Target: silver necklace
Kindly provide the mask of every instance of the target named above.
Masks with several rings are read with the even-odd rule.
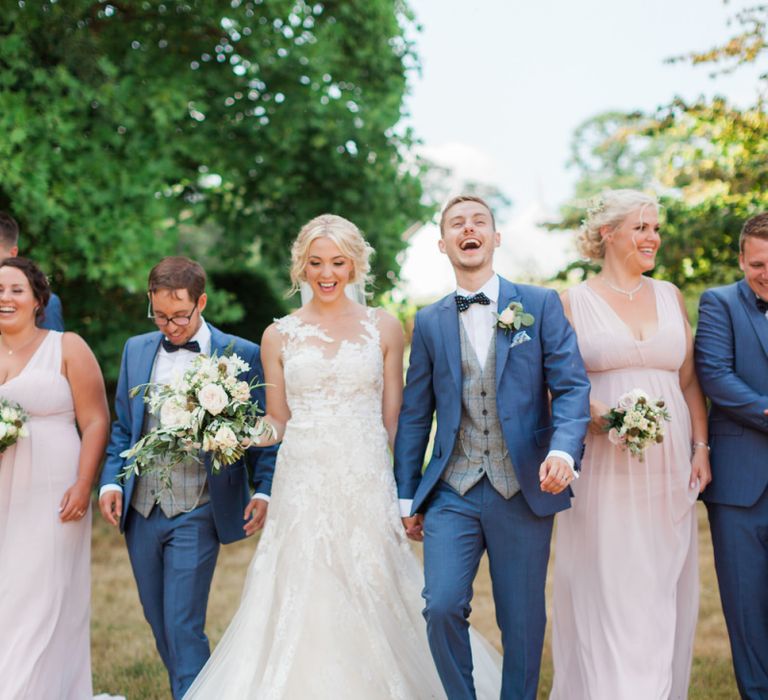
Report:
[[[636,287],[628,291],[616,286],[611,283],[605,278],[601,276],[601,280],[612,290],[623,295],[627,296],[630,302],[632,301],[635,294],[640,291],[644,284],[644,278],[641,277],[640,281]]]

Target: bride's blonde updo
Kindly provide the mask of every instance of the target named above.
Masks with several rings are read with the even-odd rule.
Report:
[[[289,294],[295,294],[300,288],[301,283],[306,281],[306,267],[309,256],[309,249],[313,241],[322,237],[328,238],[335,243],[344,256],[349,258],[353,265],[353,274],[349,284],[359,284],[364,288],[373,280],[370,271],[370,258],[375,250],[366,242],[357,226],[350,221],[340,216],[332,214],[324,214],[312,219],[302,227],[292,246],[290,275],[292,286]]]
[[[644,209],[649,206],[658,211],[659,206],[658,201],[654,196],[632,189],[607,190],[590,202],[576,240],[577,248],[583,257],[593,260],[602,260],[605,256],[605,243],[599,229],[607,227],[613,230],[620,226],[629,214],[639,209]]]

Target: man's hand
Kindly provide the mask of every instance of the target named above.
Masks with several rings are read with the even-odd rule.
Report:
[[[113,526],[118,526],[122,512],[123,498],[122,491],[112,490],[104,493],[99,499],[99,509],[104,519]]]
[[[559,494],[570,484],[573,479],[573,474],[572,470],[566,461],[559,457],[555,456],[550,456],[541,464],[539,472],[540,482],[540,487],[542,491],[553,494]]]
[[[423,514],[417,513],[416,515],[402,518],[403,525],[405,529],[407,537],[415,541],[419,542],[423,541]]]
[[[268,502],[260,498],[252,498],[246,507],[244,513],[245,524],[243,528],[247,536],[251,536],[263,527],[266,519],[268,507]]]

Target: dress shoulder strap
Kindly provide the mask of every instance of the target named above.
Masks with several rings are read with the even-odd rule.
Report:
[[[49,330],[46,336],[28,364],[28,369],[48,369],[60,374],[62,361],[62,345],[63,333],[58,331]]]

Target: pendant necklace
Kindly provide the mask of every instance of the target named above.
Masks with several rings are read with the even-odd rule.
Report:
[[[38,333],[35,333],[29,340],[25,342],[15,349],[11,348],[7,348],[6,342],[2,340],[2,346],[3,348],[9,356],[13,355],[14,353],[24,349],[29,345],[38,337]]]
[[[628,291],[618,287],[609,282],[606,278],[602,277],[600,279],[612,290],[625,296],[627,296],[630,302],[633,301],[633,297],[640,291],[644,284],[645,279],[641,277],[640,281],[636,287]]]

